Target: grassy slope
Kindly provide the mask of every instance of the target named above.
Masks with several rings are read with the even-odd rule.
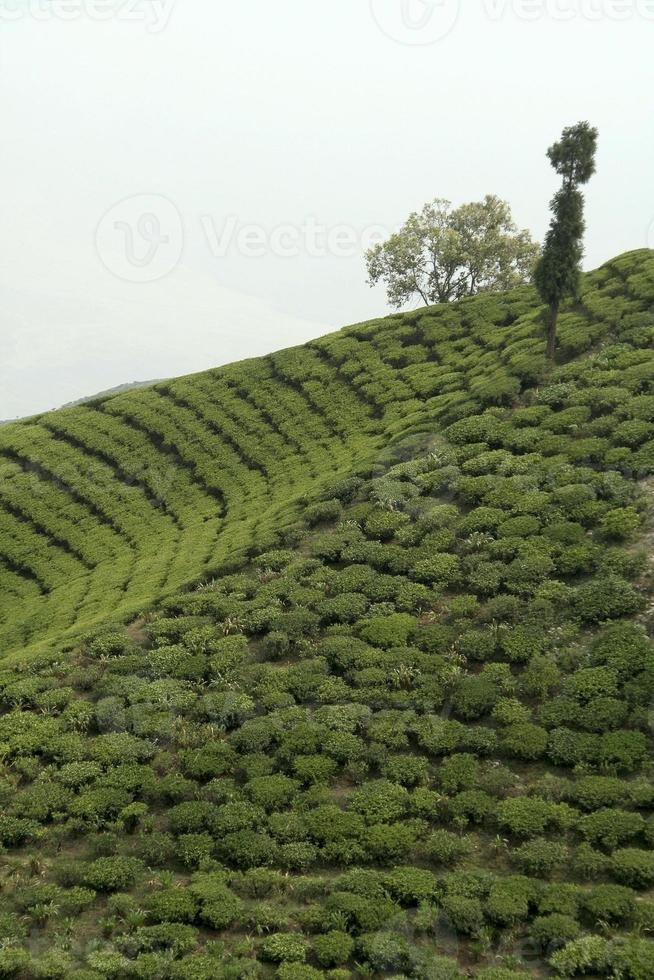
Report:
[[[620,258],[585,278],[582,302],[563,316],[561,366],[545,377],[538,310],[529,289],[361,325],[296,350],[14,427],[3,449],[17,488],[7,513],[31,506],[28,478],[43,486],[49,505],[1,539],[5,549],[59,514],[69,546],[29,555],[31,570],[6,556],[6,587],[14,588],[5,630],[23,629],[16,608],[35,606],[27,587],[50,571],[53,589],[38,601],[48,611],[67,604],[67,615],[49,625],[53,639],[65,637],[74,603],[88,618],[122,618],[163,591],[170,595],[126,630],[106,627],[66,655],[57,641],[35,658],[16,651],[1,673],[0,741],[7,768],[1,790],[0,836],[8,850],[0,908],[0,973],[12,963],[26,976],[195,977],[273,975],[279,957],[310,964],[279,967],[281,980],[312,980],[339,963],[344,972],[455,978],[464,970],[494,980],[575,970],[642,980],[653,974],[654,798],[649,711],[654,692],[654,649],[651,644],[650,475],[654,470],[654,258],[642,251]],[[102,445],[108,483],[47,481],[102,427],[113,437]],[[153,465],[121,499],[114,492],[145,447],[145,434],[159,466],[173,457],[177,481],[158,508]],[[234,397],[275,423],[260,432],[256,414],[226,442],[224,407]],[[69,576],[83,545],[112,540],[114,558]],[[120,562],[120,546],[128,550],[135,597],[102,585]],[[230,564],[196,590],[173,593],[174,585],[229,556]],[[282,393],[305,411],[296,417],[281,403]],[[53,507],[56,495],[72,497],[67,511]],[[223,431],[219,466],[211,445]],[[84,526],[79,508],[94,504]]]
[[[1,479],[0,484],[0,647],[7,651],[82,629],[111,615],[126,617],[156,595],[169,591],[271,532],[304,491],[348,468],[375,445],[379,426],[371,421],[372,411],[314,354],[300,351],[281,354],[56,412],[5,427],[0,438]],[[304,392],[295,377],[299,359],[308,360],[307,373],[322,386],[314,399],[309,383]]]
[[[0,648],[6,653],[84,630],[110,616],[123,618],[138,611],[156,595],[165,594],[271,536],[295,512],[304,495],[374,456],[390,438],[420,424],[445,422],[455,411],[470,412],[485,404],[507,404],[543,370],[538,310],[532,290],[524,289],[507,296],[471,299],[453,308],[435,308],[358,325],[299,348],[55,412],[3,427],[0,433]],[[561,318],[563,353],[569,355],[602,338],[623,308],[635,313],[650,299],[648,278],[640,285],[638,271],[649,255],[643,251],[586,277],[584,303]],[[625,271],[632,272],[633,285],[624,289]]]

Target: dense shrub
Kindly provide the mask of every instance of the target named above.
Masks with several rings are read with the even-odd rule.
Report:
[[[548,733],[545,729],[529,722],[511,724],[506,730],[501,742],[502,750],[515,757],[526,760],[534,760],[540,758],[545,754],[548,744]]]
[[[482,675],[465,675],[459,678],[452,696],[452,702],[455,710],[459,716],[466,720],[475,720],[486,714],[490,713],[500,696],[501,690],[492,676]]]
[[[406,613],[395,613],[387,616],[381,616],[362,624],[359,630],[361,637],[372,645],[386,649],[405,645],[418,626],[414,617]]]
[[[449,794],[464,790],[470,789],[478,783],[480,767],[476,757],[469,753],[454,753],[443,760],[437,772],[438,781],[444,792]]]
[[[431,554],[429,558],[420,559],[413,567],[412,574],[416,580],[440,588],[448,588],[460,579],[460,563],[457,556],[444,552]]]
[[[611,860],[611,869],[618,881],[634,888],[642,889],[650,887],[654,882],[654,853],[634,848],[625,848],[614,851]]]
[[[244,908],[242,901],[225,887],[215,886],[209,894],[205,889],[200,914],[201,921],[212,928],[218,930],[222,930],[234,925],[242,916]]]
[[[465,935],[476,935],[484,925],[484,917],[481,903],[478,898],[465,896],[467,895],[453,893],[445,896],[441,903],[442,912],[445,917],[445,923],[450,926],[455,932]]]
[[[182,888],[166,888],[154,894],[148,904],[148,916],[154,923],[169,922],[175,922],[190,923],[194,921],[198,911],[198,902],[190,890]]]
[[[142,870],[142,863],[136,858],[117,856],[113,857],[101,857],[90,863],[84,871],[84,880],[90,887],[100,891],[121,891],[131,887]]]
[[[597,810],[581,818],[578,827],[583,836],[592,844],[599,844],[611,850],[642,832],[645,822],[640,814],[613,808],[606,808]]]
[[[275,774],[268,776],[261,776],[250,780],[244,787],[244,791],[255,806],[270,810],[278,809],[288,804],[297,791],[299,782],[282,774]]]
[[[613,944],[611,958],[613,971],[616,976],[623,976],[638,980],[651,976],[654,969],[654,952],[651,941],[635,937],[629,937],[623,942],[618,941]]]
[[[533,889],[527,877],[508,877],[494,882],[485,903],[485,911],[488,918],[495,923],[505,926],[511,926],[527,919],[529,915],[530,903],[533,897]]]
[[[530,931],[531,937],[541,954],[548,956],[567,943],[577,938],[580,934],[581,928],[578,922],[572,916],[560,913],[553,913],[549,915],[536,917],[531,924]]]
[[[628,888],[617,885],[604,884],[593,887],[588,893],[584,894],[582,901],[583,906],[596,923],[607,922],[613,925],[618,925],[630,919],[635,911],[635,898],[633,892]]]
[[[550,958],[550,963],[556,972],[563,976],[572,976],[579,973],[588,973],[605,974],[610,966],[611,962],[611,953],[609,941],[599,936],[585,936],[569,942],[561,949],[554,952]]]
[[[290,933],[275,933],[265,939],[261,948],[261,955],[265,960],[277,963],[302,962],[306,959],[308,944],[302,935]]]
[[[350,806],[353,811],[362,815],[368,823],[374,823],[399,819],[405,813],[408,803],[408,793],[404,787],[385,780],[379,780],[372,782],[366,783],[352,794],[350,801]]]
[[[190,926],[177,923],[164,923],[159,925],[139,927],[133,934],[120,937],[119,948],[132,958],[141,953],[169,951],[173,957],[178,957],[191,951],[197,944],[198,930]]]
[[[499,824],[518,836],[527,837],[533,837],[541,835],[546,827],[557,826],[564,829],[573,825],[576,812],[564,804],[556,804],[542,799],[526,797],[516,797],[502,802],[497,806],[497,817]]]
[[[362,935],[357,942],[357,953],[375,972],[402,971],[410,969],[413,956],[409,941],[404,936],[391,932],[382,932],[369,935]]]
[[[313,942],[314,953],[321,966],[328,967],[339,966],[347,962],[350,958],[354,949],[354,941],[346,932],[332,930],[324,934],[317,936]]]
[[[0,977],[13,977],[24,971],[30,963],[31,958],[29,953],[25,950],[18,947],[8,946],[0,950]]]
[[[551,876],[555,870],[563,865],[567,856],[567,847],[560,842],[547,840],[543,838],[535,838],[522,845],[513,852],[512,856],[516,863],[526,874],[538,877],[546,878]]]
[[[642,607],[642,598],[630,584],[617,575],[608,575],[601,578],[599,577],[577,588],[573,600],[573,608],[582,621],[589,623],[595,623],[610,619],[614,619],[636,613]]]
[[[471,851],[471,843],[469,839],[446,830],[435,830],[427,839],[425,843],[425,851],[430,860],[439,865],[451,865],[455,863]]]
[[[574,799],[585,810],[596,810],[604,807],[611,806],[624,799],[624,782],[614,777],[592,775],[582,777],[574,783]]]
[[[252,868],[267,865],[273,863],[276,853],[275,843],[267,833],[244,829],[232,833],[228,833],[218,841],[217,846],[218,852],[225,860],[239,868]]]

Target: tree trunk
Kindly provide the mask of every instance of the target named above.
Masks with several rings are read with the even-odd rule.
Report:
[[[552,360],[554,359],[556,344],[556,334],[559,309],[559,303],[554,303],[550,305],[550,314],[548,330],[547,347],[547,355],[548,359]]]

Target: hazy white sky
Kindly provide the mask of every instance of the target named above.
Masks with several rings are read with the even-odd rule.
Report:
[[[362,250],[375,228],[390,230],[435,195],[460,203],[492,191],[510,200],[518,223],[543,236],[555,178],[543,153],[563,127],[585,117],[600,128],[599,170],[588,190],[587,267],[632,248],[654,245],[654,97],[654,0],[290,0],[0,0],[0,74],[2,114],[2,198],[0,284],[0,419],[36,412],[126,381],[185,373],[300,342],[336,327],[386,312],[384,293],[366,286]]]

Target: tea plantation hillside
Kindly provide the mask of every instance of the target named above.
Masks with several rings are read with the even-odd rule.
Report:
[[[0,977],[88,980],[346,980],[351,977],[505,980],[578,976],[649,980],[654,976],[654,658],[653,495],[654,489],[654,253],[625,254],[584,279],[581,300],[562,315],[559,363],[546,365],[541,312],[529,288],[353,327],[295,350],[4,428],[0,436],[7,477],[2,481],[3,625],[7,654],[0,664]]]
[[[544,371],[541,312],[531,288],[504,295],[487,296],[358,325],[302,347],[194,376],[105,398],[0,428],[0,650],[7,652],[80,631],[110,616],[121,618],[251,547],[260,548],[297,514],[304,495],[373,459],[390,438],[426,423],[438,428],[490,405],[510,405],[525,387],[535,384]],[[584,278],[582,302],[567,311],[560,325],[564,360],[588,350],[649,309],[653,294],[650,251],[626,255]]]
[[[203,569],[269,535],[306,489],[351,468],[356,458],[369,452],[382,428],[371,405],[351,389],[319,351],[301,349],[149,388],[101,399],[1,428],[0,447],[0,647],[9,651],[113,615],[125,616],[156,596],[196,577]]]

